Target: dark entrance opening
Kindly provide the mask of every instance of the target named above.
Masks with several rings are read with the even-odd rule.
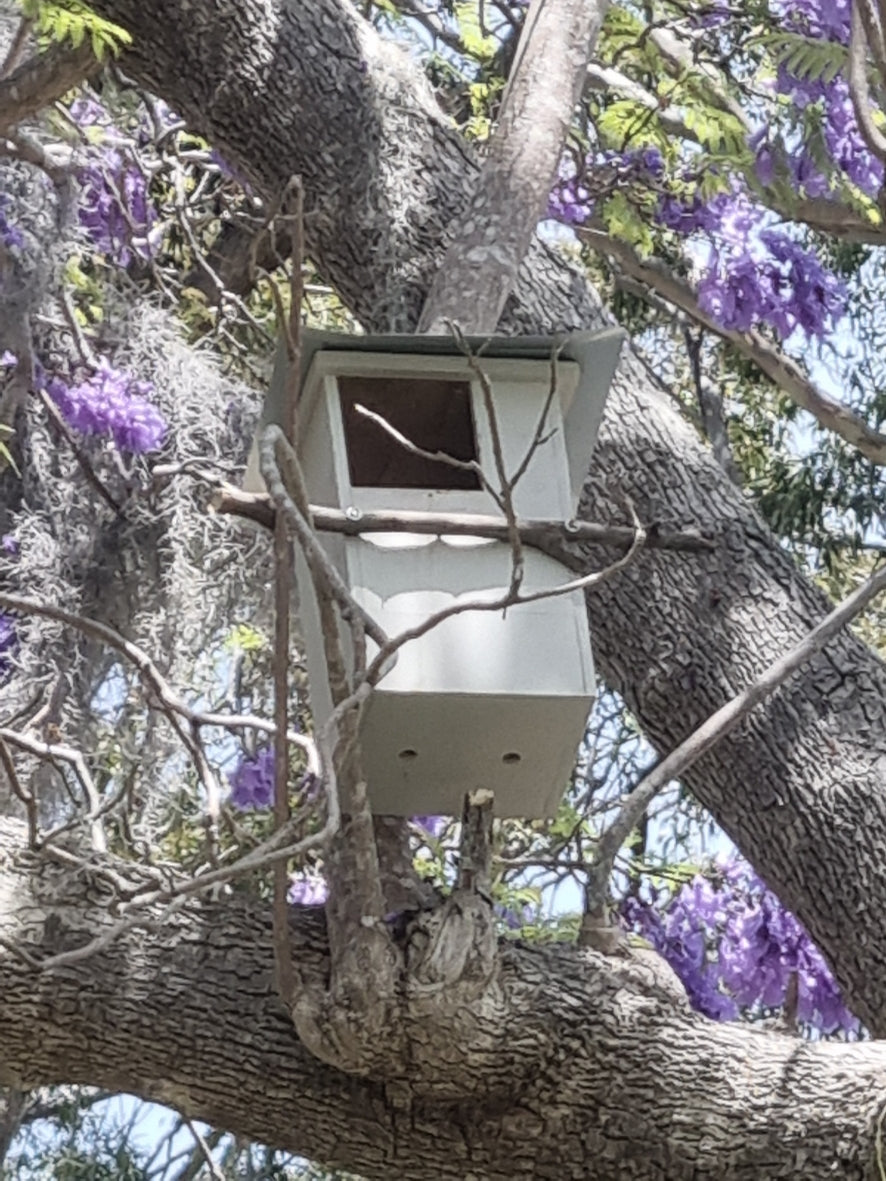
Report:
[[[457,380],[410,377],[382,377],[351,376],[338,378],[338,382],[351,484],[355,487],[412,488],[443,490],[479,490],[481,486],[477,473],[409,450],[379,422],[380,418],[413,445],[426,452],[441,453],[463,462],[478,461],[478,456],[469,382]]]

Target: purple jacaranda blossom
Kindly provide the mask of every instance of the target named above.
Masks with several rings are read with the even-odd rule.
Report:
[[[329,895],[328,885],[324,878],[315,874],[304,874],[296,873],[291,876],[287,899],[290,904],[309,907],[324,905]]]
[[[271,807],[274,800],[274,752],[272,747],[264,747],[252,755],[244,755],[230,778],[230,801],[236,807],[242,810]]]
[[[436,815],[423,815],[414,817],[412,822],[420,827],[433,839],[438,839],[445,830],[449,822],[448,817]]]
[[[858,1033],[859,1021],[848,1011],[827,964],[799,920],[786,909],[746,863],[736,859],[714,867],[709,876],[698,875],[672,895],[653,891],[645,901],[631,896],[622,903],[621,917],[627,928],[645,937],[679,975],[695,1008],[719,1020],[781,1008],[784,1004],[793,981],[797,987],[797,1015],[799,1020],[826,1034],[838,1031]]]
[[[71,117],[83,131],[88,146],[76,171],[80,192],[78,214],[80,223],[91,243],[120,266],[128,266],[134,256],[145,258],[150,257],[154,246],[151,231],[157,217],[148,195],[148,179],[137,164],[128,139],[115,125],[110,113],[96,98],[84,94],[76,99],[68,109]]]
[[[87,161],[76,171],[80,186],[79,221],[93,245],[122,267],[128,266],[134,256],[149,258],[153,250],[152,230],[156,217],[148,196],[146,178],[125,151],[114,146],[92,149]]]
[[[70,385],[57,376],[49,378],[45,384],[46,391],[70,426],[87,435],[109,434],[120,450],[135,453],[144,453],[159,449],[166,435],[167,425],[157,409],[148,399],[154,390],[150,383],[140,381],[123,371],[115,369],[106,358],[101,357],[92,374],[86,380]]]
[[[779,18],[785,29],[819,40],[826,40],[848,45],[850,37],[851,0],[770,0],[770,9],[774,17]]]
[[[498,902],[494,907],[494,914],[509,930],[519,930],[523,927],[530,924],[536,919],[538,912],[537,907],[530,903],[523,904],[507,905]]]
[[[619,152],[608,150],[585,162],[584,171],[592,174],[595,167],[604,166],[609,174],[616,176],[619,183],[639,182],[648,184],[657,182],[662,178],[665,168],[664,158],[659,148],[650,145]],[[560,176],[550,195],[546,216],[568,225],[583,225],[594,215],[595,202],[588,188],[576,174],[574,163],[570,161],[561,168]]]

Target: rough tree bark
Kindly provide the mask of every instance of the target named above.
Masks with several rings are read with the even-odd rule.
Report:
[[[528,9],[501,108],[468,207],[448,230],[449,246],[429,290],[418,325],[419,332],[442,332],[449,321],[474,334],[494,333],[539,219],[544,215],[577,102],[584,86],[587,67],[609,0],[535,0]]]
[[[24,1087],[61,1080],[95,1084],[173,1104],[187,1115],[372,1177],[422,1181],[430,1177],[517,1181],[523,1179],[746,1179],[782,1177],[876,1179],[878,1143],[886,1097],[886,1045],[810,1044],[743,1026],[717,1024],[692,1013],[670,979],[636,952],[617,959],[563,945],[505,947],[499,960],[499,1006],[465,1016],[490,1038],[484,1051],[472,1055],[452,1036],[425,1044],[413,1068],[388,1081],[350,1077],[321,1063],[302,1046],[274,992],[270,910],[238,897],[193,905],[152,933],[130,932],[100,955],[37,979],[0,960],[0,1084]],[[25,852],[21,825],[0,820],[0,929],[35,953],[63,951],[108,926],[108,894],[99,877],[70,873]],[[302,911],[292,929],[296,953],[303,974],[322,980],[329,966],[321,911]],[[422,1069],[421,1056],[437,1065],[431,1074]]]
[[[409,330],[417,323],[425,291],[440,261],[447,226],[470,201],[478,164],[441,112],[413,64],[341,0],[314,0],[309,4],[179,4],[160,0],[149,8],[132,0],[96,0],[96,10],[129,28],[136,40],[126,70],[164,97],[266,193],[278,193],[295,172],[304,178],[308,247],[319,268],[370,330]],[[823,597],[807,584],[632,352],[625,350],[587,484],[586,510],[596,520],[624,519],[621,497],[629,495],[642,519],[672,528],[701,524],[716,531],[721,544],[713,555],[651,554],[589,598],[597,661],[609,685],[623,693],[652,742],[666,751],[809,630],[827,609]],[[882,790],[886,751],[886,668],[864,645],[849,637],[831,647],[744,727],[707,756],[686,778],[690,786],[780,895],[802,918],[833,964],[852,1005],[873,1030],[886,1030],[886,800]],[[502,325],[513,332],[600,326],[608,316],[586,281],[537,240],[531,246]],[[609,555],[588,549],[588,562],[603,564]]]
[[[886,1051],[880,1044],[812,1046],[745,1027],[716,1025],[692,1014],[658,964],[634,952],[608,957],[566,946],[505,946],[482,1002],[424,1032],[415,1020],[408,1032],[414,1058],[371,1077],[351,1076],[323,1064],[300,1044],[274,992],[270,913],[235,898],[193,905],[156,930],[130,932],[101,955],[37,976],[0,944],[0,1084],[22,1087],[63,1080],[98,1084],[173,1103],[189,1115],[375,1177],[699,1178],[880,1176]],[[125,68],[202,129],[262,192],[277,194],[295,172],[304,177],[310,254],[368,328],[413,328],[449,224],[470,201],[477,166],[407,61],[341,0],[261,1],[97,0],[96,9],[130,28],[137,41]],[[645,521],[712,527],[722,544],[712,555],[653,553],[589,601],[599,661],[609,683],[624,693],[654,742],[667,749],[809,629],[825,609],[630,352],[619,372],[588,486],[587,507],[597,520],[619,515],[619,495],[628,493]],[[886,672],[863,646],[849,637],[826,654],[690,775],[692,788],[806,923],[831,957],[853,1004],[874,1029],[886,1029],[886,806],[881,793]],[[80,945],[110,922],[100,876],[63,871],[28,854],[20,826],[0,824],[0,933],[37,955]],[[584,281],[535,241],[505,315],[509,331],[599,326],[606,315]],[[321,920],[302,912],[292,930],[300,967],[322,989],[329,965]],[[422,955],[430,932],[418,917],[397,940],[403,957]],[[608,554],[589,549],[588,563],[604,564]]]

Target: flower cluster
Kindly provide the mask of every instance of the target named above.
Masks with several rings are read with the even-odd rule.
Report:
[[[310,906],[320,906],[325,904],[329,893],[328,884],[323,877],[315,873],[296,873],[291,876],[287,899],[291,905]]]
[[[594,160],[587,159],[580,177],[573,162],[564,166],[549,199],[546,217],[568,225],[583,225],[593,216],[597,194],[592,191],[585,178],[596,174],[601,177],[605,192],[635,182],[646,185],[653,184],[663,177],[665,168],[663,156],[657,147],[649,146],[620,152],[604,151]]]
[[[731,1020],[743,1013],[753,1015],[782,1007],[793,979],[797,985],[797,1019],[827,1035],[838,1030],[856,1034],[860,1025],[844,1003],[827,964],[802,925],[780,902],[746,863],[734,861],[719,867],[712,879],[699,875],[670,897],[656,898],[648,905],[632,897],[622,904],[622,919],[628,929],[646,937],[680,977],[695,1008],[717,1020]]]
[[[766,249],[761,255],[749,247],[716,253],[711,267],[698,286],[699,307],[722,326],[746,332],[756,323],[768,324],[784,340],[798,327],[810,336],[821,337],[841,316],[845,308],[846,290],[841,280],[823,267],[818,257],[780,231],[764,230],[759,233],[759,242]]]
[[[70,386],[58,376],[48,379],[45,389],[69,425],[87,435],[110,435],[119,450],[135,453],[144,453],[160,448],[166,435],[167,425],[157,409],[146,398],[154,391],[151,383],[138,381],[128,374],[112,367],[104,356],[88,379]]]
[[[412,818],[413,823],[420,827],[431,839],[438,840],[445,830],[449,822],[448,817],[439,815],[420,815]]]
[[[817,256],[781,230],[767,227],[767,212],[752,200],[746,190],[736,186],[705,203],[697,193],[685,200],[672,195],[661,198],[656,216],[662,225],[686,236],[701,230],[713,244],[705,273],[698,285],[699,307],[721,327],[745,332],[759,324],[769,325],[784,340],[798,327],[809,336],[822,337],[843,314],[847,296],[843,282],[821,264]]]
[[[778,17],[786,30],[804,35],[814,39],[834,41],[847,46],[850,38],[851,0],[771,0],[770,6],[774,16]]]
[[[711,245],[703,277],[698,286],[699,306],[718,326],[742,332],[766,324],[785,340],[797,327],[810,336],[822,337],[843,314],[847,294],[843,283],[823,266],[817,256],[781,230],[770,227],[771,217],[739,182],[706,200],[698,186],[698,177],[683,169],[667,187],[664,158],[656,147],[649,147],[618,153],[604,152],[593,166],[609,175],[609,183],[621,186],[637,183],[658,194],[654,216],[659,225],[682,236],[703,235]],[[575,175],[564,175],[550,197],[548,215],[572,226],[586,222],[593,212],[594,203],[589,185]],[[776,148],[766,139],[759,136],[754,143],[761,179],[772,178]],[[816,187],[816,177],[809,165],[802,180],[798,172],[797,187]]]
[[[231,791],[230,800],[233,805],[242,810],[271,807],[274,800],[274,771],[275,763],[273,747],[264,747],[252,755],[244,755],[230,778]]]
[[[803,111],[811,107],[818,108],[822,143],[837,170],[868,196],[875,196],[883,185],[884,175],[883,165],[870,151],[859,130],[847,80],[839,74],[829,79],[813,75],[793,73],[783,62],[777,69],[775,91],[789,98],[793,108]],[[787,31],[818,40],[849,45],[851,0],[772,0],[773,11]],[[833,181],[823,173],[805,145],[797,149],[778,153],[790,172],[795,187],[810,198],[832,194]],[[751,140],[750,146],[756,153],[758,174],[763,183],[771,181],[771,163],[775,149],[768,129],[761,128]]]
[[[128,266],[134,256],[149,257],[152,252],[151,232],[156,216],[148,196],[148,181],[142,170],[138,167],[124,138],[114,128],[109,115],[97,100],[81,97],[70,108],[71,117],[87,134],[90,144],[86,159],[76,172],[80,188],[79,222],[92,244],[122,268]]]

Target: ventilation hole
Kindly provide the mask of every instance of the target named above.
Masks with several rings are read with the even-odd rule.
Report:
[[[418,752],[412,748],[405,748],[398,753],[398,759],[405,761],[410,761],[416,759],[418,756]]]
[[[518,752],[510,751],[502,755],[502,761],[504,764],[513,765],[519,763],[522,757]]]

